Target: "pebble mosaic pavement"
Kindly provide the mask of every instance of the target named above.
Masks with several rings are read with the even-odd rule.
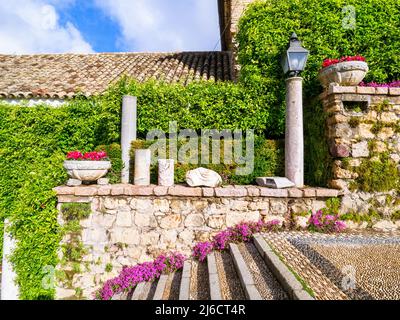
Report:
[[[303,278],[313,291],[317,300],[342,300],[353,299],[357,300],[374,299],[400,299],[400,234],[343,234],[335,235],[301,232],[280,232],[263,234],[265,239],[282,258],[284,262],[294,270],[299,276]],[[351,281],[352,276],[356,281]]]

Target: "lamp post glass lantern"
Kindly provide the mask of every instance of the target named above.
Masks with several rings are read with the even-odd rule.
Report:
[[[297,35],[293,33],[290,39],[289,46],[282,58],[282,65],[284,72],[287,77],[286,82],[286,113],[285,136],[285,174],[286,178],[293,182],[296,187],[304,187],[304,149],[303,126],[303,108],[302,85],[302,79],[299,75],[304,70],[308,56],[308,51],[302,47]]]
[[[300,41],[295,33],[293,33],[290,39],[289,45],[287,50],[283,56],[281,61],[284,72],[284,74],[290,77],[294,76],[298,76],[304,69],[306,64],[309,53],[309,51],[302,47]]]

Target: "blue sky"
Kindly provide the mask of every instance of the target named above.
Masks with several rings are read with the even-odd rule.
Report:
[[[142,52],[197,51],[220,50],[219,35],[217,0],[12,0],[0,0],[0,15],[5,18],[0,19],[0,53],[15,54],[77,52],[81,53],[104,52]]]

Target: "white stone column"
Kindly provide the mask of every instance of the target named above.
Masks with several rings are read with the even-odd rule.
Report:
[[[158,162],[158,184],[161,186],[170,186],[174,185],[174,159],[159,159]]]
[[[123,96],[122,108],[121,131],[121,143],[122,159],[124,166],[121,173],[121,183],[129,183],[130,158],[129,154],[132,140],[136,140],[137,120],[137,98],[132,96]]]
[[[304,187],[304,150],[303,127],[303,108],[302,85],[302,77],[291,77],[286,80],[286,119],[285,142],[285,176],[294,183],[296,187]]]
[[[15,284],[16,275],[13,269],[13,267],[9,259],[10,253],[11,255],[15,248],[15,241],[7,231],[6,233],[6,229],[9,225],[9,221],[6,219],[4,223],[3,253],[2,262],[1,292],[1,300],[19,300],[19,289],[16,283]]]
[[[150,185],[150,176],[151,154],[151,150],[149,149],[136,149],[135,151],[135,155],[134,178],[134,184],[137,185]]]

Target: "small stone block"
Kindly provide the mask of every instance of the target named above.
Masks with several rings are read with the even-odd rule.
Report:
[[[67,183],[65,184],[68,186],[80,186],[82,183],[82,181],[77,179],[68,179]]]
[[[303,196],[303,191],[299,189],[295,188],[289,188],[288,191],[288,196],[292,198],[299,198]]]
[[[315,197],[316,195],[316,190],[312,188],[308,188],[303,190],[304,197]]]
[[[328,90],[328,94],[345,93],[356,93],[356,87],[352,86],[338,86],[330,85]]]
[[[155,186],[154,189],[154,194],[157,196],[162,196],[167,195],[168,191],[168,187],[164,186]]]
[[[214,188],[204,188],[206,187],[202,188],[204,198],[205,197],[213,197],[214,195]]]
[[[97,184],[100,185],[108,185],[109,183],[109,179],[107,178],[101,178],[97,180]]]
[[[99,196],[110,195],[111,191],[111,187],[109,186],[101,186],[100,188],[99,186],[97,193]]]
[[[389,88],[385,87],[379,87],[375,88],[376,90],[376,94],[383,94],[387,95],[389,91]]]
[[[260,186],[279,189],[283,188],[287,188],[295,186],[295,184],[285,177],[257,177],[256,179],[256,183]]]
[[[389,88],[389,94],[392,95],[400,95],[400,88]]]
[[[337,197],[339,193],[338,190],[333,189],[329,189],[323,188],[325,189],[316,189],[316,196],[319,197]]]
[[[215,188],[215,193],[217,197],[243,197],[247,196],[247,189],[245,188],[240,188],[228,187],[222,188],[224,187],[218,187],[220,188]]]
[[[155,186],[147,186],[133,185],[129,185],[124,188],[124,193],[125,195],[134,196],[146,196],[153,195],[154,187]]]
[[[118,185],[113,185],[111,189],[111,195],[124,195],[124,186]]]
[[[261,196],[266,197],[271,197],[284,198],[288,197],[288,190],[286,189],[274,189],[268,188],[264,187],[266,188],[260,188],[260,192]]]
[[[369,87],[357,86],[357,93],[362,94],[375,94],[376,91],[374,87]]]
[[[93,196],[97,194],[97,188],[93,187],[81,186],[83,187],[76,187],[75,190],[74,194],[77,196]]]
[[[248,188],[247,186],[247,190],[248,196],[252,197],[256,197],[260,196],[260,189],[257,187],[253,186],[249,186]]]
[[[56,195],[74,195],[74,189],[73,187],[59,186],[52,189],[58,194]]]
[[[201,197],[202,195],[202,189],[199,187],[194,187],[176,186],[172,186],[174,187],[169,187],[168,192],[169,195],[174,196],[184,196]]]

